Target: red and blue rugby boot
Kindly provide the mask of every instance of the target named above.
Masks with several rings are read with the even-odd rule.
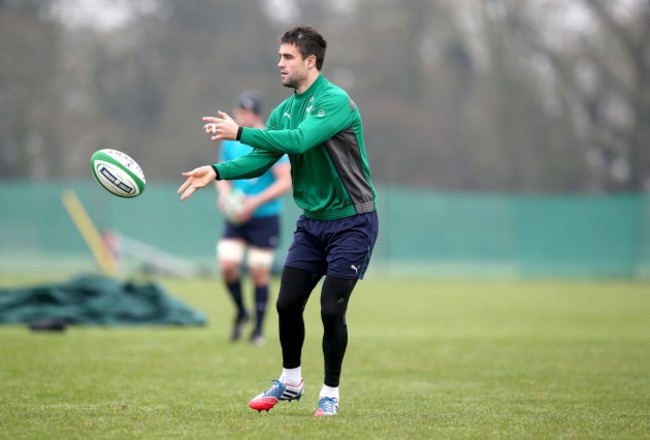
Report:
[[[304,381],[301,381],[299,385],[295,386],[289,384],[285,384],[278,380],[273,380],[270,388],[253,398],[249,403],[249,407],[259,412],[264,411],[268,411],[274,407],[279,401],[285,401],[300,400],[303,393]]]

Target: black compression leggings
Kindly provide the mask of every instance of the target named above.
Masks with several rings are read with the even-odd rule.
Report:
[[[301,365],[301,353],[305,335],[305,330],[303,314],[309,296],[321,278],[320,274],[309,272],[301,269],[285,266],[282,273],[280,290],[277,302],[277,309],[279,317],[279,332],[282,351],[284,368],[295,368]],[[347,345],[348,339],[346,320],[346,313],[349,299],[357,280],[342,279],[326,275],[321,292],[321,315],[323,326],[323,336],[322,345],[324,357],[324,384],[333,387],[339,386],[341,368]]]

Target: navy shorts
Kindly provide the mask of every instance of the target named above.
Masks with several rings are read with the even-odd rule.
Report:
[[[222,237],[225,239],[239,239],[244,241],[249,245],[254,247],[276,249],[279,243],[279,234],[280,230],[279,221],[279,216],[267,216],[263,217],[253,217],[247,222],[240,225],[235,225],[227,221]]]
[[[289,247],[285,265],[317,273],[329,275],[344,279],[362,279],[369,263],[378,232],[378,217],[376,211],[360,214],[336,220],[323,221],[311,219],[301,215],[298,220],[292,243]]]

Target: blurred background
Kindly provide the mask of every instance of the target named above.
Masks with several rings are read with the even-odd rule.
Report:
[[[278,36],[298,23],[315,26],[329,42],[323,74],[347,90],[359,106],[364,120],[367,150],[379,199],[381,230],[369,274],[454,277],[650,277],[650,5],[644,0],[412,0],[405,2],[382,0],[254,0],[243,2],[196,0],[0,0],[0,273],[97,270],[97,259],[63,202],[64,191],[71,191],[118,257],[121,273],[132,271],[169,272],[183,276],[215,275],[214,248],[222,226],[214,189],[207,189],[181,204],[175,190],[182,182],[180,172],[217,160],[217,149],[202,130],[201,116],[229,109],[240,90],[254,88],[265,94],[266,113],[290,93],[281,86],[277,67]],[[142,167],[149,183],[143,195],[133,200],[118,199],[102,189],[92,179],[88,162],[93,151],[109,147],[129,153]],[[298,211],[287,197],[281,250],[286,250]]]

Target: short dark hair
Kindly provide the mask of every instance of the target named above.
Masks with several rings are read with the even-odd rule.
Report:
[[[286,31],[279,40],[281,44],[292,44],[297,48],[303,59],[311,55],[316,56],[316,68],[320,71],[324,62],[327,45],[326,41],[321,34],[311,27],[307,26],[299,26]]]

